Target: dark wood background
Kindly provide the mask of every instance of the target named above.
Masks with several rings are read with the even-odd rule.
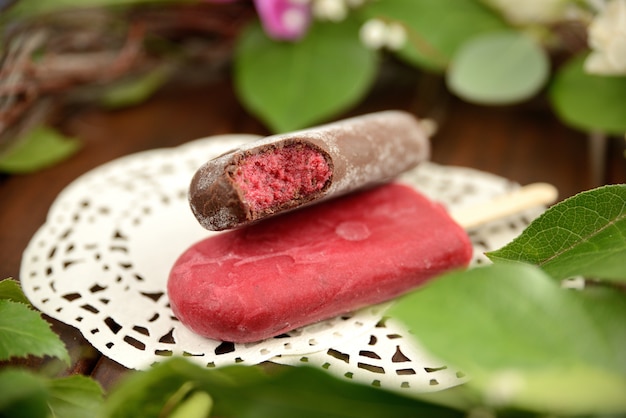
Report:
[[[440,126],[432,141],[433,149],[432,160],[436,163],[471,167],[493,173],[523,184],[540,181],[553,183],[559,190],[561,199],[602,184],[626,182],[625,138],[610,138],[605,141],[590,141],[586,135],[564,126],[541,99],[517,106],[485,107],[468,104],[448,94],[437,77],[420,74],[395,64],[390,73],[386,74],[360,105],[337,118],[386,109],[406,109],[419,116],[433,118]],[[155,148],[176,146],[192,139],[226,133],[269,134],[264,126],[242,108],[235,95],[231,80],[226,75],[202,85],[184,86],[170,86],[142,105],[122,110],[110,111],[88,106],[67,106],[57,124],[63,132],[78,138],[84,143],[82,149],[67,161],[33,174],[0,177],[0,279],[10,277],[19,278],[19,265],[22,252],[35,232],[44,222],[48,210],[58,193],[79,175],[103,163],[134,152]],[[96,352],[82,337],[78,331],[64,324],[51,320],[54,329],[69,347],[73,365],[60,374],[80,373],[93,376],[107,389],[127,371],[122,366]],[[13,362],[36,368],[49,360],[30,359]],[[596,153],[600,158],[591,158]]]

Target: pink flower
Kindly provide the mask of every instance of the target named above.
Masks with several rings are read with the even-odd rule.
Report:
[[[279,40],[287,40],[294,41],[300,39],[307,32],[311,19],[311,14],[310,5],[306,2],[302,0],[254,0],[255,5],[265,31],[270,37]]]

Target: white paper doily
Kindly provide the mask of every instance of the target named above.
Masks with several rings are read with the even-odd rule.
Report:
[[[178,256],[190,245],[214,233],[204,230],[193,217],[187,202],[188,184],[197,168],[207,160],[258,137],[247,135],[224,135],[194,141],[177,148],[146,151],[117,159],[82,175],[61,192],[51,207],[46,222],[32,238],[23,255],[20,278],[25,293],[35,307],[50,316],[77,328],[97,350],[128,368],[143,369],[172,356],[184,356],[209,368],[238,363],[255,364],[268,360],[286,364],[311,364],[320,366],[337,375],[378,386],[424,392],[444,389],[462,383],[465,379],[462,373],[448,368],[422,350],[403,325],[384,318],[385,303],[302,328],[281,336],[252,344],[235,344],[202,338],[187,330],[172,316],[165,289],[170,268]],[[500,195],[518,186],[502,178],[474,170],[426,163],[402,176],[402,180],[413,185],[432,198],[451,208],[457,208]],[[543,209],[537,208],[469,232],[475,249],[474,263],[487,262],[482,252],[498,248],[518,235]]]

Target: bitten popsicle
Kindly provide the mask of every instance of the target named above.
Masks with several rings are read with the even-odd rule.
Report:
[[[411,187],[397,183],[388,184],[350,194],[242,228],[218,234],[192,246],[179,257],[171,271],[168,283],[168,292],[173,312],[182,323],[196,333],[209,338],[242,343],[257,341],[276,336],[299,327],[397,297],[445,271],[465,267],[472,257],[473,249],[466,232],[456,224],[441,205],[431,201]]]
[[[190,184],[189,199],[192,211],[202,226],[210,230],[222,230],[231,229],[331,197],[336,197],[358,189],[384,183],[429,158],[430,146],[427,132],[412,114],[401,111],[384,111],[356,117],[306,130],[267,137],[248,144],[209,161],[197,170]]]

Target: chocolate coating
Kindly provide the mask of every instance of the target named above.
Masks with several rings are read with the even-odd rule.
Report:
[[[300,131],[270,136],[247,144],[209,161],[197,170],[190,184],[189,200],[192,211],[203,227],[216,231],[234,228],[326,199],[338,196],[363,188],[386,182],[430,157],[430,146],[427,134],[414,116],[404,111],[385,111],[360,116]],[[319,191],[302,196],[296,196],[290,200],[261,211],[255,210],[246,201],[244,194],[233,178],[233,173],[247,157],[287,146],[304,146],[318,151],[324,158],[331,171],[330,178]]]

